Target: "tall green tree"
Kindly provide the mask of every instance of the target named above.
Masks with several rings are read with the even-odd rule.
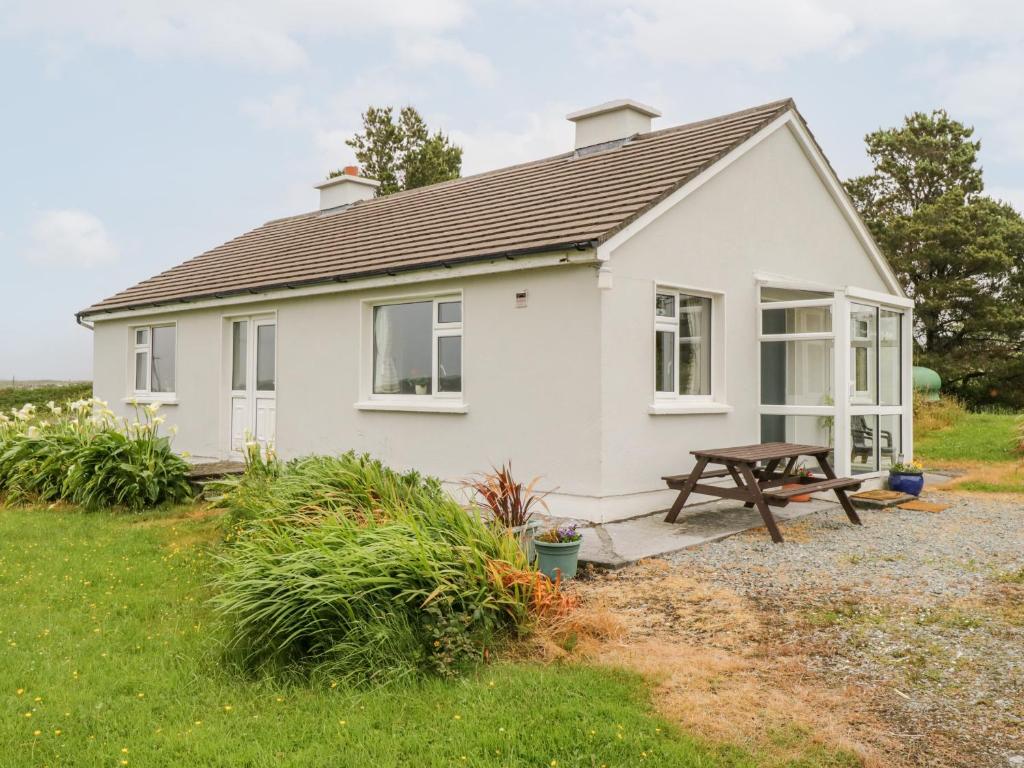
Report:
[[[382,182],[376,193],[380,196],[458,178],[461,172],[462,148],[451,143],[448,137],[440,131],[431,133],[422,117],[414,107],[408,106],[401,108],[396,121],[393,107],[380,107],[370,106],[362,116],[363,130],[346,141],[347,145],[355,149],[356,158],[366,175]],[[331,171],[330,178],[339,175],[342,171]]]
[[[900,127],[876,130],[865,137],[874,172],[846,181],[846,189],[915,305],[915,361],[938,370],[951,389],[975,401],[992,399],[1024,405],[1024,220],[1011,206],[983,195],[982,170],[977,161],[981,143],[973,139],[973,129],[953,119],[942,109],[929,113],[912,113]]]

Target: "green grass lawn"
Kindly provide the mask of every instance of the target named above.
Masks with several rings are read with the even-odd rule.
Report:
[[[1015,451],[1015,438],[1020,416],[1012,414],[968,413],[952,426],[922,434],[915,434],[915,455],[926,464],[958,466],[968,470],[968,476],[955,484],[959,489],[986,492],[1024,493],[1024,463],[1020,454]]]
[[[205,603],[215,523],[184,517],[185,510],[137,517],[0,507],[0,738],[5,766],[588,766],[856,766],[854,758],[811,746],[797,763],[774,761],[726,746],[704,744],[681,733],[653,713],[644,681],[634,675],[576,665],[493,664],[467,679],[428,682],[399,688],[353,691],[324,680],[293,684],[269,679],[246,679],[222,667],[218,646],[219,631]]]
[[[1003,462],[1019,460],[1019,455],[1014,452],[1015,427],[1020,417],[1013,414],[967,413],[959,422],[950,427],[921,435],[915,435],[915,455],[925,461],[955,462],[960,461]]]
[[[21,408],[26,402],[41,406],[52,400],[58,403],[92,397],[92,382],[83,382],[40,386],[18,387],[6,386],[0,381],[0,411],[7,411],[11,408]]]

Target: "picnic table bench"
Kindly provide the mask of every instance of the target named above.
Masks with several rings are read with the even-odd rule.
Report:
[[[742,501],[747,508],[757,507],[774,543],[781,543],[783,539],[771,511],[770,506],[785,507],[794,496],[826,491],[834,493],[852,524],[862,524],[845,491],[860,488],[861,480],[837,477],[828,459],[830,448],[821,446],[776,442],[717,449],[691,451],[697,460],[691,473],[663,477],[669,488],[679,491],[679,495],[666,516],[665,522],[674,523],[687,500],[692,493]],[[795,474],[797,462],[803,455],[815,459],[825,479],[801,478]],[[718,478],[732,478],[734,486],[708,484],[701,481]],[[723,465],[723,469],[706,470],[709,464]],[[800,486],[788,488],[781,487],[791,484]]]

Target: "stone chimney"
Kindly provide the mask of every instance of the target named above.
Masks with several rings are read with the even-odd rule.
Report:
[[[567,119],[575,123],[575,138],[574,149],[579,149],[626,139],[638,133],[646,133],[651,131],[652,118],[662,116],[659,110],[630,99],[620,99],[577,111],[567,115]]]
[[[356,202],[373,198],[376,190],[380,186],[380,182],[371,178],[360,177],[358,166],[346,166],[341,174],[314,186],[320,191],[320,210],[324,211],[349,205]]]

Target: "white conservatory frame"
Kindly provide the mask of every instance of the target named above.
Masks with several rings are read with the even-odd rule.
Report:
[[[900,416],[899,454],[909,460],[913,455],[913,396],[912,381],[913,301],[905,297],[853,287],[838,288],[773,277],[759,277],[757,281],[758,310],[757,314],[757,384],[759,435],[761,415],[806,416],[834,416],[833,442],[834,468],[839,476],[851,476],[851,421],[852,416]],[[852,402],[850,352],[851,345],[849,315],[851,304],[869,305],[902,313],[900,329],[900,405],[856,404]],[[830,339],[833,343],[832,375],[833,405],[766,405],[762,403],[761,377],[761,343],[767,341],[804,341]],[[798,333],[763,333],[763,310],[808,307],[829,306],[832,313],[832,332]],[[831,297],[785,301],[762,301],[761,291],[765,288],[828,293]],[[865,480],[885,476],[887,468],[856,474],[857,478]],[[876,364],[874,371],[877,393],[879,372]],[[874,449],[878,460],[878,441],[876,437]]]

